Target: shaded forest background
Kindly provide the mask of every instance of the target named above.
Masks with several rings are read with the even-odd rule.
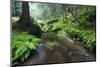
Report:
[[[90,51],[95,52],[96,50],[96,8],[95,6],[77,5],[66,4],[42,3],[28,2],[12,1],[11,9],[12,9],[12,43],[12,53],[13,63],[23,62],[29,57],[31,53],[35,52],[35,50],[37,47],[39,42],[41,42],[41,35],[44,33],[53,33],[59,36],[65,37],[69,37],[80,42],[82,45]]]

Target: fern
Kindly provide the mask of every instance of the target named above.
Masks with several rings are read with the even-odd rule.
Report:
[[[37,45],[39,44],[37,43],[41,40],[40,39],[35,37],[36,36],[30,35],[29,35],[26,33],[13,33],[12,40],[12,55],[13,63],[19,62],[23,62],[27,59],[30,54],[32,50],[35,50]]]

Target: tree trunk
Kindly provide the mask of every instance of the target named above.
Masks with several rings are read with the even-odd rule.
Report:
[[[19,26],[21,30],[26,31],[27,31],[30,26],[31,28],[32,22],[31,24],[30,20],[29,7],[28,2],[22,2],[22,14],[19,21]]]
[[[67,15],[66,10],[66,6],[63,4],[64,16],[63,14],[64,18],[64,22],[67,22]]]
[[[39,26],[38,26],[34,24],[30,21],[30,15],[28,2],[24,2],[26,1],[22,2],[22,14],[18,22],[18,26],[19,30],[27,32],[30,34],[38,36],[41,36],[41,32],[42,32]]]
[[[80,23],[79,18],[78,20],[77,16],[75,16],[73,12],[70,8],[69,6],[68,9],[68,10],[72,15],[78,23]]]

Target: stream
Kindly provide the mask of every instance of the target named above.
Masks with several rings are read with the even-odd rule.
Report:
[[[95,61],[96,59],[96,57],[92,55],[92,54],[88,52],[88,50],[83,47],[78,41],[75,41],[67,37],[67,38],[62,37],[51,34],[46,34],[42,35],[43,42],[39,44],[39,45],[36,50],[37,52],[30,58],[25,62],[24,61],[23,65],[35,64],[33,65],[38,64],[45,64],[60,63],[67,63],[71,62],[69,63],[76,62],[82,62],[87,61],[85,62],[91,61]]]

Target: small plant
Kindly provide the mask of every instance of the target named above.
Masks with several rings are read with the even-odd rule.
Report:
[[[92,31],[85,31],[83,32],[85,33],[81,34],[81,38],[82,38],[85,45],[83,45],[91,50],[93,50],[93,49],[96,45],[96,33]]]
[[[96,33],[94,31],[88,30],[77,30],[79,29],[71,30],[71,28],[69,32],[67,32],[69,36],[73,37],[71,38],[79,39],[79,41],[81,41],[85,44],[82,46],[84,46],[90,50],[94,50],[93,49],[96,45]]]
[[[12,55],[13,63],[15,64],[19,62],[24,62],[24,60],[26,60],[32,51],[36,49],[37,46],[39,41],[40,41],[40,39],[35,37],[36,36],[30,35],[29,35],[26,33],[13,33],[12,40]]]

